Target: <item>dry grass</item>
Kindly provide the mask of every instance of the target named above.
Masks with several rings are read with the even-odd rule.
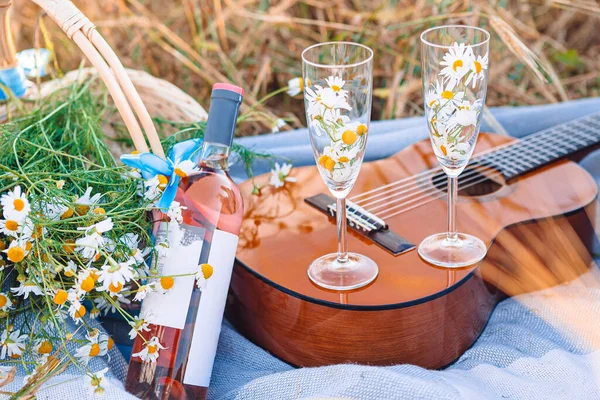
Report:
[[[292,127],[302,126],[304,119],[302,98],[290,98],[284,93],[271,97],[264,103],[259,100],[270,93],[287,85],[287,80],[301,73],[300,54],[304,47],[319,41],[336,40],[358,41],[372,47],[376,51],[374,119],[398,118],[422,113],[418,37],[425,28],[444,23],[462,23],[482,26],[493,32],[488,105],[538,104],[599,95],[600,89],[600,37],[597,33],[600,22],[600,8],[597,2],[584,0],[415,0],[143,0],[106,0],[100,1],[73,1],[92,19],[114,47],[126,66],[144,70],[178,85],[206,106],[211,85],[216,81],[229,80],[246,88],[245,108],[254,107],[256,112],[250,122],[242,125],[242,133],[248,135],[261,133],[269,130],[276,118],[285,117]],[[19,0],[16,5],[15,30],[20,48],[31,47],[34,29],[40,10],[25,0]],[[44,19],[58,53],[58,59],[63,70],[76,68],[80,62],[80,54],[53,23]]]

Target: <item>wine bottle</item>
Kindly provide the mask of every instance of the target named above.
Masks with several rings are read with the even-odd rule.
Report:
[[[140,331],[133,345],[133,355],[146,348],[151,352],[159,351],[155,362],[144,361],[137,357],[131,357],[126,383],[126,390],[142,399],[206,399],[223,316],[237,245],[243,210],[243,202],[238,189],[228,174],[228,159],[239,109],[243,95],[243,89],[229,84],[214,84],[209,113],[197,171],[181,178],[175,199],[184,207],[182,214],[183,222],[174,226],[173,222],[160,222],[156,234],[157,243],[175,235],[172,228],[176,228],[181,241],[179,247],[174,247],[166,257],[158,258],[157,267],[160,276],[175,276],[172,287],[165,293],[151,292],[142,303],[142,313],[152,313],[153,322],[149,327],[149,331]],[[204,287],[197,286],[195,277],[189,274],[196,272],[201,266],[210,270]],[[148,347],[148,343],[155,335],[162,347]]]

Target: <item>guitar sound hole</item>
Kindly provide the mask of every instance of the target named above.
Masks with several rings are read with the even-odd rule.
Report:
[[[462,196],[484,196],[495,192],[501,189],[503,185],[489,178],[491,176],[497,179],[502,176],[492,169],[488,169],[480,171],[472,168],[466,168],[458,179],[458,194]],[[439,191],[447,192],[447,176],[442,171],[432,177],[431,182]]]

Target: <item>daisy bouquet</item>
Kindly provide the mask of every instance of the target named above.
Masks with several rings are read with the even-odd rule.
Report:
[[[100,330],[94,319],[109,312],[119,314],[130,326],[129,337],[134,338],[152,322],[152,314],[134,315],[129,311],[151,291],[168,292],[177,276],[159,276],[153,266],[157,258],[166,256],[177,244],[176,234],[181,218],[182,205],[174,201],[158,212],[158,203],[173,176],[143,176],[139,170],[118,164],[106,145],[107,140],[101,129],[106,104],[104,95],[93,94],[87,82],[56,93],[30,112],[21,113],[0,128],[0,362],[0,387],[13,366],[22,368],[29,377],[15,396],[34,393],[40,382],[70,366],[85,376],[91,391],[98,393],[103,391],[105,369],[97,368],[96,360],[109,358],[115,341]],[[165,140],[166,149],[189,137],[201,140],[203,124],[181,126],[181,131]],[[168,242],[154,243],[151,229],[157,218],[167,223],[172,234]],[[267,157],[237,146],[233,146],[248,169],[254,157]],[[200,286],[211,276],[210,268],[200,266],[196,276]],[[175,165],[174,174],[180,174],[194,168],[185,162]],[[162,349],[162,344],[149,342],[147,348]]]
[[[447,160],[452,164],[460,163],[468,160],[474,147],[472,142],[477,138],[476,131],[481,115],[483,103],[481,92],[485,93],[488,64],[488,54],[475,54],[471,46],[455,42],[445,53],[438,65],[430,67],[440,69],[437,79],[425,88],[425,111],[430,130],[434,152],[439,159]]]

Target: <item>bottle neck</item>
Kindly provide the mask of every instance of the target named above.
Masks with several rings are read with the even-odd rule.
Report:
[[[229,166],[228,163],[228,159],[230,151],[230,147],[226,145],[220,143],[208,142],[204,141],[202,147],[201,151],[200,164],[206,166],[210,168],[220,170],[227,171]]]

